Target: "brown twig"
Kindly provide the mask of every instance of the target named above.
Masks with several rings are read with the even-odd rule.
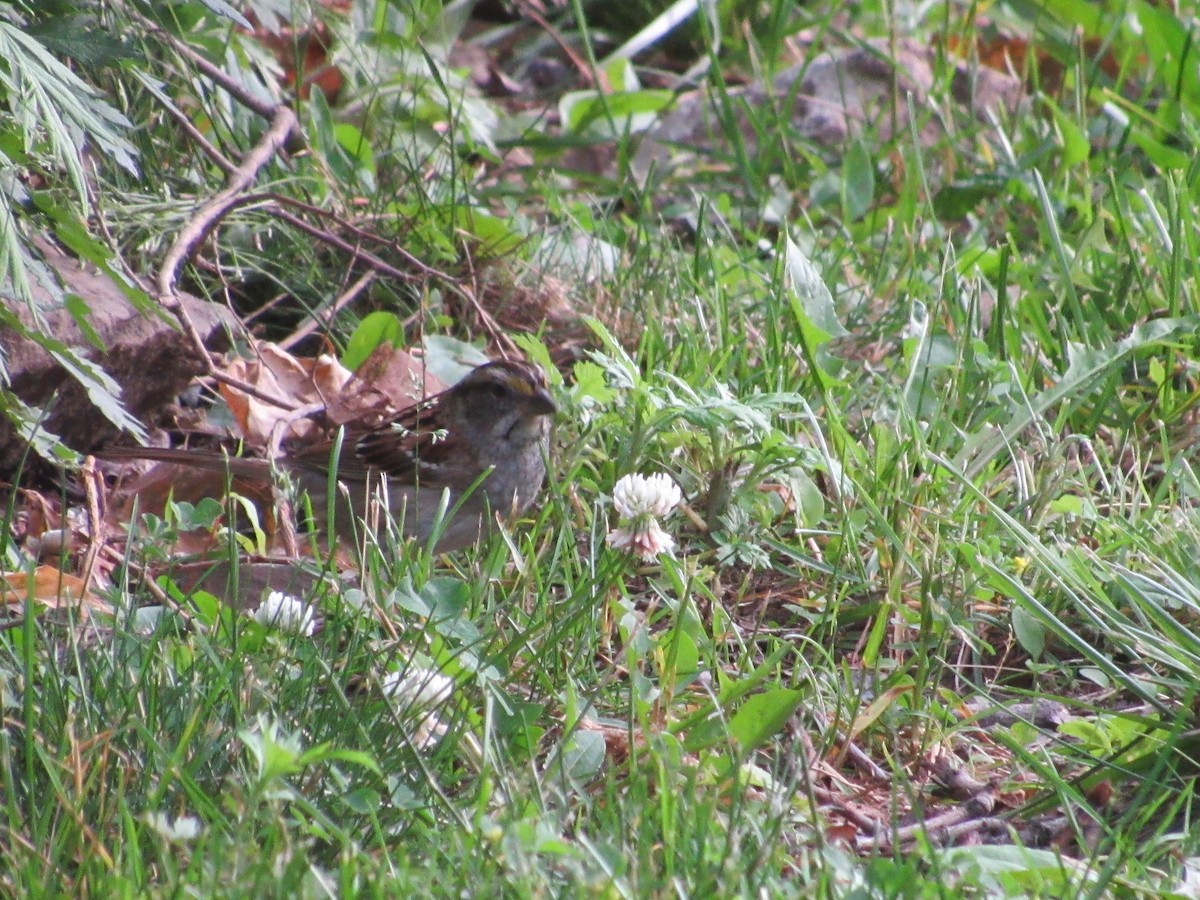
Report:
[[[852,739],[846,737],[839,728],[837,730],[838,739],[840,746],[836,752],[834,764],[838,768],[848,759],[858,771],[875,780],[883,782],[889,780],[889,774],[880,766]]]
[[[176,288],[180,270],[185,262],[231,210],[248,202],[244,195],[262,167],[281,150],[298,131],[296,115],[291,108],[266,102],[254,95],[201,54],[145,16],[130,8],[128,12],[151,33],[170,46],[239,103],[272,123],[267,131],[236,168],[167,103],[165,108],[215,163],[230,174],[228,184],[222,191],[201,206],[179,233],[159,268],[156,287],[158,303],[177,320],[204,364],[208,375],[273,405],[291,409],[287,402],[264,394],[256,388],[218,370],[199,333],[179,298]]]
[[[185,259],[191,256],[197,248],[229,211],[248,202],[244,194],[247,187],[252,184],[258,172],[285,144],[297,126],[296,115],[290,108],[281,106],[276,109],[271,126],[231,176],[229,184],[220,192],[202,205],[179,233],[164,259],[159,271],[157,285],[160,302],[174,313],[182,306],[175,290],[178,275]]]
[[[434,278],[449,286],[457,286],[458,282],[454,277],[425,263],[392,240],[366,230],[331,212],[296,199],[275,193],[263,193],[262,198],[274,200],[282,206],[289,206],[332,221],[341,229],[356,237],[388,246],[389,250],[397,254],[421,276]],[[323,229],[318,229],[287,213],[277,212],[279,217],[298,225],[314,236],[341,249],[358,253],[374,265],[386,266],[381,272],[403,280],[414,280],[416,276],[389,266],[367,251],[363,251],[341,238]]]
[[[350,304],[376,280],[378,274],[373,271],[368,271],[332,302],[327,309],[322,311],[326,324],[331,325],[337,313]],[[290,348],[311,334],[323,323],[315,315],[310,317],[297,329],[289,336],[279,342],[279,346],[286,350]]]
[[[83,583],[83,591],[85,595],[89,593],[95,570],[96,562],[103,547],[105,538],[104,517],[101,509],[103,496],[103,477],[96,468],[94,457],[87,455],[85,459],[80,473],[85,493],[88,527],[88,543],[83,558],[80,570]]]
[[[402,281],[413,281],[416,276],[395,268],[377,256],[324,229],[319,228],[290,213],[280,209],[271,209],[270,214],[334,247],[343,251],[355,258],[363,260],[379,272]]]
[[[204,56],[150,19],[146,17],[133,8],[128,6],[124,9],[131,17],[137,19],[147,30],[172,47],[229,94],[242,105],[266,119],[274,118],[276,106],[252,94]]]
[[[468,287],[462,280],[428,265],[394,242],[390,242],[327,211],[279,194],[263,194],[262,198],[274,200],[279,204],[294,207],[334,221],[341,230],[365,240],[388,244],[390,252],[396,253],[421,276],[435,279],[463,300],[476,314],[481,326],[506,354],[513,354],[517,347],[505,334],[493,317],[478,300],[478,281],[472,258],[467,250],[467,264],[471,274],[472,285]],[[283,209],[273,209],[271,214],[325,243],[343,251],[364,262],[381,274],[400,280],[412,281],[419,276],[398,269],[371,252],[326,229],[319,228]]]
[[[399,254],[423,276],[435,278],[470,306],[477,316],[481,325],[493,340],[509,354],[515,352],[516,346],[502,331],[494,319],[481,304],[474,289],[463,284],[460,280],[427,265],[397,245],[392,244],[390,249]],[[378,256],[325,229],[321,229],[282,209],[272,209],[271,214],[298,229],[361,260],[381,274],[401,280],[413,281],[417,276],[396,268]],[[337,220],[350,232],[377,240],[378,236],[366,234],[353,225]],[[287,204],[304,206],[290,199],[275,195],[271,198]],[[324,210],[312,210],[318,214],[329,216]]]
[[[516,351],[516,344],[502,330],[491,315],[478,300],[479,284],[478,274],[469,247],[463,246],[471,283],[469,288],[462,285],[458,285],[458,291],[464,300],[473,310],[481,326],[503,351],[505,355],[513,355]]]
[[[226,215],[233,209],[253,201],[244,194],[256,177],[259,170],[284,146],[296,129],[297,121],[295,114],[290,108],[281,106],[275,109],[271,126],[234,172],[226,188],[202,205],[179,233],[160,266],[157,281],[158,302],[175,317],[199,354],[210,376],[262,400],[282,408],[291,409],[293,405],[282,399],[265,394],[253,386],[218,370],[208,352],[203,340],[179,298],[176,288],[179,272],[185,262]]]
[[[957,839],[967,832],[981,828],[994,819],[991,815],[995,805],[995,795],[990,790],[936,816],[895,829],[890,836],[890,842],[893,847],[910,843],[919,836],[934,842]],[[888,836],[881,835],[885,841]]]
[[[172,598],[158,585],[144,568],[136,567],[131,563],[129,563],[130,568],[136,569],[142,577],[142,585],[159,604],[170,610],[184,621],[190,627],[195,620],[191,613]]]
[[[595,80],[591,67],[566,41],[533,4],[519,0],[516,5],[521,13],[543,29],[560,48],[572,65],[578,72],[585,85],[589,87],[594,86]]]
[[[812,789],[815,798],[821,803],[834,809],[836,813],[844,818],[872,839],[877,841],[885,833],[886,823],[875,819],[857,809],[833,791],[814,785]]]
[[[237,169],[237,165],[223,153],[205,137],[186,114],[168,100],[160,104],[165,111],[173,120],[180,129],[221,169],[228,175],[232,175]]]

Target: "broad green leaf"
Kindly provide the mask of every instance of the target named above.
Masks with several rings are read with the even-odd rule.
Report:
[[[606,752],[604,737],[600,732],[585,730],[576,730],[567,741],[562,756],[562,764],[567,776],[577,783],[588,783],[599,774],[603,766]]]
[[[1062,109],[1059,105],[1045,97],[1043,105],[1047,107],[1051,113],[1061,136],[1063,145],[1062,156],[1062,163],[1064,167],[1074,167],[1087,161],[1091,153],[1090,143],[1081,129]]]
[[[1102,887],[1094,860],[1078,861],[1049,850],[1031,849],[1016,845],[977,845],[932,851],[939,857],[938,868],[948,875],[960,871],[979,879],[988,896],[1005,897],[1068,897],[1097,896],[1088,887]]]
[[[481,208],[458,205],[453,208],[457,231],[474,239],[478,244],[476,252],[489,256],[498,257],[513,252],[525,241],[524,236],[512,228],[509,222]]]
[[[609,89],[613,94],[618,94],[634,92],[641,90],[641,84],[637,76],[636,70],[628,59],[614,59],[603,68]]]
[[[1018,605],[1013,607],[1011,615],[1014,634],[1022,647],[1034,661],[1039,660],[1044,652],[1046,640],[1046,631],[1041,623],[1023,607]]]
[[[1150,60],[1149,71],[1156,75],[1165,94],[1171,97],[1178,95],[1191,102],[1193,113],[1200,112],[1195,106],[1200,100],[1200,80],[1197,76],[1195,51],[1197,38],[1194,9],[1190,21],[1170,7],[1160,9],[1145,0],[1138,0],[1133,5],[1141,27],[1141,44]]]
[[[676,684],[685,684],[693,680],[700,670],[700,654],[694,638],[680,628],[674,628],[664,646],[660,645],[659,652],[662,657],[662,670],[664,676],[673,677]]]
[[[395,313],[379,310],[370,313],[360,322],[348,340],[341,362],[347,369],[354,371],[381,345],[386,342],[395,347],[403,346],[405,342],[405,334],[403,325]]]
[[[724,680],[715,704],[705,703],[681,721],[673,725],[670,730],[673,734],[686,734],[685,746],[688,751],[695,751],[722,741],[727,736],[726,719],[720,711],[732,709],[738,701],[755,691],[761,684],[770,683],[777,677],[779,662],[796,651],[791,647],[783,646],[772,652],[750,673]],[[768,693],[775,689],[767,688]]]
[[[971,176],[942,186],[935,195],[932,207],[939,218],[951,220],[962,219],[984,200],[1002,194],[1006,189],[1010,179],[1003,175],[986,173]]]
[[[826,388],[839,381],[837,374],[841,367],[840,361],[830,355],[825,345],[836,337],[848,335],[837,316],[832,295],[816,267],[786,233],[782,244],[783,270],[783,286],[787,293],[788,304],[799,333],[797,341],[811,365],[814,374]]]
[[[859,139],[852,142],[843,160],[842,169],[842,203],[844,215],[849,222],[858,221],[869,211],[874,202],[875,186],[875,166],[869,150],[863,140]]]
[[[744,750],[752,750],[764,743],[782,730],[804,698],[804,691],[784,688],[775,688],[749,697],[741,706],[729,722],[729,732]]]
[[[459,579],[446,576],[431,578],[418,591],[408,579],[398,587],[394,595],[395,600],[403,608],[436,621],[461,617],[471,598],[466,584]]]
[[[643,90],[617,94],[602,94],[596,90],[567,92],[559,101],[560,114],[565,131],[579,135],[587,135],[602,139],[617,139],[626,134],[636,134],[644,131],[657,122],[660,112],[675,102],[674,93],[664,90]]]
[[[337,129],[323,91],[316,90],[311,92],[308,104],[310,126],[308,130],[321,158],[332,173],[339,184],[349,186],[355,183],[356,168],[338,140]]]
[[[445,384],[451,385],[458,382],[471,369],[488,361],[489,357],[480,349],[474,345],[447,335],[430,334],[425,336],[422,342],[429,371]]]
[[[836,337],[843,337],[849,333],[843,326],[837,316],[832,295],[817,268],[790,237],[785,236],[783,245],[786,285],[790,290],[791,305],[797,323],[815,346],[820,346]]]
[[[1099,36],[1106,25],[1105,12],[1102,5],[1083,0],[1041,0],[1034,7],[1057,18],[1061,23],[1071,28],[1078,27],[1087,37]]]
[[[354,171],[357,181],[366,192],[374,194],[376,187],[376,165],[374,153],[370,144],[364,135],[355,125],[341,122],[334,127],[334,137],[338,145],[348,158],[358,164]]]

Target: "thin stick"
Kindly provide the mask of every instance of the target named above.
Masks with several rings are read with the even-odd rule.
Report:
[[[324,323],[315,315],[311,317],[287,338],[279,342],[279,346],[286,350],[291,348],[314,332],[320,324],[331,325],[337,313],[343,309],[351,303],[377,279],[377,272],[369,271],[363,275],[351,286],[334,300],[327,310],[322,311],[321,317]]]
[[[289,107],[276,108],[271,126],[234,172],[227,187],[202,205],[180,232],[165,257],[158,273],[157,284],[157,299],[161,306],[175,317],[205,364],[207,373],[212,377],[278,407],[291,409],[295,406],[284,399],[265,394],[252,385],[232,377],[218,369],[179,297],[176,288],[178,276],[183,264],[231,210],[252,201],[245,194],[246,189],[252,184],[259,170],[284,146],[297,128],[296,115]]]

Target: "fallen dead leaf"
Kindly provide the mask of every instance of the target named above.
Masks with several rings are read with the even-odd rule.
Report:
[[[364,426],[380,425],[394,418],[399,412],[431,395],[445,390],[447,386],[429,371],[424,360],[407,351],[384,343],[377,347],[359,367],[338,392],[328,398],[326,417],[332,425],[353,423]]]
[[[93,613],[113,615],[113,608],[87,589],[83,580],[51,566],[42,565],[30,572],[14,572],[0,574],[0,602],[7,607],[22,606],[34,601],[49,610],[64,610],[74,607],[80,620],[87,621]]]
[[[353,375],[333,357],[326,354],[308,359],[296,357],[274,344],[265,342],[256,346],[256,357],[252,359],[236,358],[227,368],[227,374],[252,385],[264,395],[278,398],[300,408],[322,405],[338,395]],[[253,446],[262,447],[272,443],[278,429],[284,429],[278,440],[309,437],[318,426],[308,418],[297,418],[292,411],[266,402],[229,385],[222,384],[220,390],[246,441]]]

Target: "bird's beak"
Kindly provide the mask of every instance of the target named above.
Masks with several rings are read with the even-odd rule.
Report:
[[[551,416],[557,413],[558,408],[547,388],[539,387],[530,395],[529,401],[534,412],[539,415],[546,415]]]
[[[528,405],[535,415],[545,415],[550,416],[557,413],[558,408],[546,386],[529,377],[524,377],[505,372],[502,376],[509,389]]]

